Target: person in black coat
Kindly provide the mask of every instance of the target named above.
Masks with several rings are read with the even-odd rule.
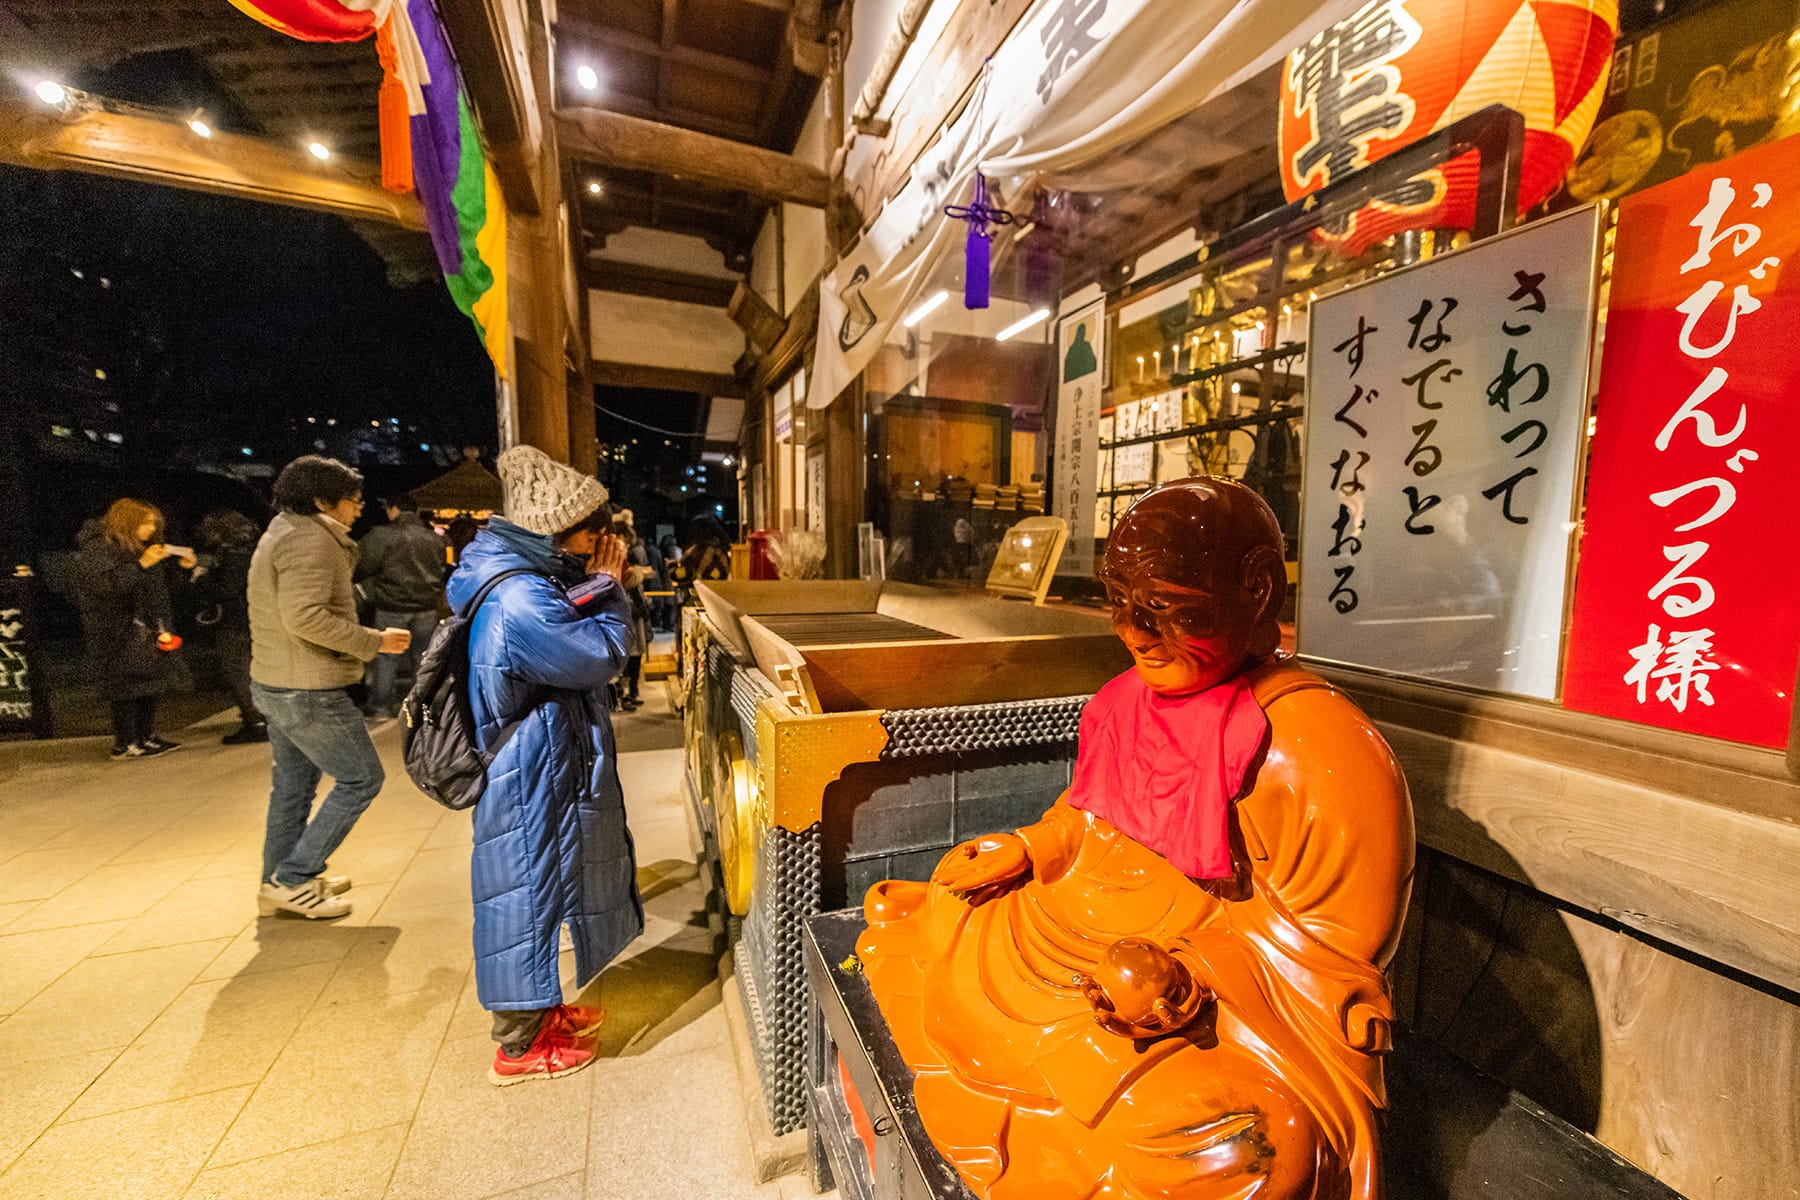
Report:
[[[247,517],[236,511],[226,510],[212,513],[202,520],[198,532],[201,545],[214,560],[196,573],[194,589],[200,608],[200,623],[212,628],[221,672],[239,710],[241,728],[221,739],[227,745],[268,742],[267,722],[254,703],[250,687],[251,638],[247,599],[248,573],[259,530]]]
[[[179,640],[173,636],[168,580],[171,549],[162,543],[162,514],[153,506],[137,500],[123,499],[114,502],[100,521],[85,526],[71,568],[96,688],[111,701],[115,759],[153,757],[177,747],[153,733],[157,699],[180,684],[185,672],[179,658]],[[189,571],[198,564],[191,555],[177,549],[174,561]]]

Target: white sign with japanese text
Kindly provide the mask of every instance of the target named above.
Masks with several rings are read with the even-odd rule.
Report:
[[[1586,420],[1599,236],[1599,209],[1589,207],[1554,217],[1324,298],[1311,304],[1297,644],[1308,657],[1542,698],[1555,698],[1569,568],[1577,462]]]
[[[1098,426],[1104,376],[1105,350],[1104,301],[1098,300],[1064,316],[1059,322],[1056,431],[1052,513],[1069,521],[1069,539],[1059,566],[1059,574],[1088,575],[1094,570],[1093,553],[1095,537],[1094,518],[1098,468]]]

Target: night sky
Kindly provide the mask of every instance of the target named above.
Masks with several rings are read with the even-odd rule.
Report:
[[[48,461],[75,461],[86,475],[135,477],[147,468],[271,470],[318,444],[372,473],[427,478],[454,462],[463,444],[491,452],[495,436],[493,372],[472,328],[434,278],[392,284],[383,258],[343,220],[320,214],[90,176],[0,168],[0,207],[10,218],[0,236],[0,379],[13,447],[39,475]],[[81,496],[82,508],[112,499]]]

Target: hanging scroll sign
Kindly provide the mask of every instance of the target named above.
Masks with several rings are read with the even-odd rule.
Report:
[[[1535,697],[1556,696],[1578,454],[1584,432],[1599,234],[1599,210],[1589,207],[1512,232],[1316,301],[1311,310],[1298,650],[1309,657]]]

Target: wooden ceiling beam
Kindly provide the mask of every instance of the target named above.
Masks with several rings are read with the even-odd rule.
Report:
[[[695,274],[616,260],[589,258],[583,261],[582,277],[587,286],[596,290],[720,308],[729,307],[738,284],[735,280]]]
[[[761,85],[768,81],[772,73],[771,69],[742,61],[732,57],[681,45],[664,46],[660,41],[567,14],[560,14],[557,24],[558,31],[599,45]]]
[[[556,121],[559,140],[566,153],[606,166],[640,170],[693,180],[771,200],[782,200],[822,209],[826,204],[829,180],[824,170],[789,155],[611,111],[584,109],[557,111]]]
[[[773,137],[782,111],[786,105],[795,74],[794,16],[790,12],[784,28],[773,74],[763,97],[761,110],[758,115],[756,142],[767,145]]]
[[[661,52],[657,64],[657,104],[660,109],[667,109],[670,102],[669,73],[669,54],[676,48],[680,14],[680,0],[661,0],[662,5],[660,37]]]
[[[665,368],[596,359],[592,365],[592,380],[595,385],[625,388],[645,388],[696,393],[716,397],[747,398],[748,390],[744,381],[726,374]]]
[[[328,165],[317,162],[301,147],[222,131],[203,141],[176,119],[89,109],[64,114],[44,106],[0,101],[0,161],[42,170],[71,170],[382,221],[417,230],[425,229],[424,211],[414,197],[387,192],[371,180],[380,175],[377,166],[338,161]]]
[[[612,93],[606,97],[603,111],[615,111],[649,120],[666,122],[731,140],[755,143],[758,139],[758,128],[755,124],[696,112],[677,106],[662,108],[624,93]],[[566,111],[575,112],[589,106],[572,104]]]

